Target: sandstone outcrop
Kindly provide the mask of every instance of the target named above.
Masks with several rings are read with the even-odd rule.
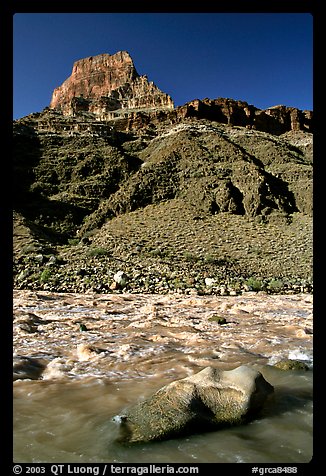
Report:
[[[240,126],[267,132],[272,134],[279,135],[291,130],[300,131],[312,132],[312,111],[302,111],[296,108],[283,106],[282,105],[271,107],[265,110],[261,110],[246,102],[227,98],[207,99],[200,100],[195,99],[176,109],[177,114],[180,118],[193,117],[210,120],[234,126]]]
[[[210,367],[206,368],[194,375],[171,383],[159,390],[146,400],[137,404],[122,415],[114,417],[120,428],[120,441],[132,443],[168,439],[184,435],[218,429],[222,426],[243,423],[249,419],[255,417],[262,408],[267,398],[273,391],[273,387],[267,382],[259,371],[247,366],[241,366],[232,370],[225,371]]]
[[[130,110],[173,109],[174,105],[170,96],[162,92],[153,82],[149,82],[146,75],[140,76],[137,72],[132,59],[126,51],[122,51],[113,55],[103,54],[82,59],[74,63],[71,76],[59,87],[54,90],[50,104],[50,108],[62,111],[66,115],[74,115],[85,112],[94,114],[96,118],[108,120],[117,117],[123,117],[128,114]]]
[[[154,124],[166,120],[175,123],[181,122],[186,118],[205,119],[234,126],[240,126],[258,130],[278,135],[291,131],[313,132],[312,111],[302,111],[293,107],[275,106],[262,110],[243,101],[225,98],[194,100],[175,108],[172,98],[167,94],[163,92],[145,75],[140,76],[137,72],[132,59],[128,52],[121,51],[112,55],[102,54],[78,60],[74,63],[71,76],[64,81],[62,85],[54,90],[49,108],[61,112],[66,116],[76,117],[85,115],[88,120],[93,118],[97,121],[114,121],[116,129],[125,130],[132,130],[144,128],[150,123]]]

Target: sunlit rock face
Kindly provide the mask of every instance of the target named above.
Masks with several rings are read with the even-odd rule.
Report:
[[[54,90],[49,108],[60,110],[64,115],[74,115],[80,112],[89,112],[94,114],[102,120],[126,115],[129,110],[150,109],[173,109],[174,105],[171,97],[160,90],[154,83],[149,81],[146,75],[140,76],[137,72],[132,59],[127,51],[122,51],[113,55],[103,54],[82,59],[74,63],[71,76],[65,80],[63,84]]]
[[[206,98],[202,100],[196,99],[185,104],[177,108],[177,113],[179,118],[194,117],[201,119],[206,119],[234,126],[245,127],[249,129],[255,129],[275,135],[280,135],[290,131],[298,131],[313,132],[313,115],[312,111],[303,111],[293,107],[288,107],[281,105],[275,106],[262,110],[246,102],[232,99],[220,97],[216,99]]]
[[[244,423],[248,416],[252,416],[260,410],[268,395],[273,392],[273,387],[264,378],[260,372],[248,366],[240,366],[235,369],[226,371],[210,367],[207,367],[194,375],[171,383],[158,391],[148,399],[137,404],[131,408],[123,415],[116,416],[114,421],[120,425],[120,442],[145,442],[155,440],[169,439],[182,434],[190,434],[195,432],[216,429],[225,425]]]

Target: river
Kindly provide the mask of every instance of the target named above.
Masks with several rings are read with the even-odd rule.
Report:
[[[38,291],[14,291],[14,462],[93,463],[109,462],[114,463],[298,463],[311,461],[313,445],[313,301],[311,294],[277,295],[250,292],[237,296],[207,296],[172,294],[165,295],[120,293],[112,294],[81,294]],[[274,387],[275,393],[259,416],[248,424],[152,444],[121,445],[116,442],[118,429],[112,418],[129,406],[148,396],[171,381],[191,375],[208,366],[231,369],[243,364],[255,366]],[[286,371],[275,368],[273,364],[282,359],[297,359],[306,363],[309,370]],[[225,318],[223,325],[217,318]]]

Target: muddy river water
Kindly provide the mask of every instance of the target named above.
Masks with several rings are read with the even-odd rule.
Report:
[[[238,296],[157,295],[119,294],[85,294],[14,291],[14,462],[93,463],[204,463],[208,462],[289,463],[310,462],[313,452],[312,397],[313,375],[313,302],[310,294],[276,295],[249,292]],[[128,407],[145,398],[169,382],[195,373],[208,366],[231,369],[243,364],[255,366],[274,387],[275,392],[260,416],[249,424],[162,442],[124,446],[116,442],[118,428],[111,419]],[[309,370],[286,371],[277,369],[272,365],[282,359],[297,359],[306,363]]]

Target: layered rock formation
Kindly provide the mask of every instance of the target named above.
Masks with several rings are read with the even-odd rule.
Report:
[[[227,98],[210,99],[206,98],[202,100],[196,99],[174,109],[174,103],[170,96],[159,89],[153,82],[149,82],[146,75],[139,75],[128,52],[120,51],[113,55],[103,54],[82,59],[74,63],[71,76],[59,87],[54,90],[49,108],[62,112],[66,116],[80,116],[88,112],[95,120],[106,121],[116,120],[116,127],[123,130],[127,130],[144,127],[150,122],[158,122],[165,120],[175,123],[191,117],[210,120],[230,125],[246,127],[278,135],[291,131],[302,131],[309,132],[313,131],[311,111],[302,111],[296,108],[279,105],[262,110],[246,102]]]
[[[148,265],[139,243],[148,242],[149,235],[166,242],[165,249],[157,254],[157,267],[161,269],[160,258],[169,255],[175,271],[178,262],[182,271],[193,263],[205,273],[210,265],[209,276],[222,275],[227,265],[229,276],[264,272],[268,276],[298,275],[302,279],[310,276],[310,234],[301,225],[298,216],[309,226],[312,213],[312,112],[279,106],[262,111],[245,102],[226,98],[195,100],[174,109],[171,97],[163,93],[144,76],[139,76],[128,53],[122,52],[113,55],[100,55],[75,62],[72,76],[54,92],[51,106],[13,122],[14,170],[15,246],[17,286],[43,285],[37,270],[46,263],[37,261],[40,253],[55,253],[72,240],[86,246],[96,239],[101,247],[108,247],[117,260],[123,255],[120,236],[110,241],[108,237],[115,233],[115,222],[130,216],[130,223],[147,210],[154,213],[155,231],[148,234],[151,219],[125,233],[127,255],[138,256],[143,268]],[[250,222],[252,227],[261,222],[266,227],[280,226],[283,231],[278,237],[282,241],[284,236],[290,245],[274,246],[269,235],[264,251],[247,262],[248,248],[243,237],[250,241],[255,231],[249,232],[246,225]],[[222,244],[215,238],[225,223],[227,236],[234,222],[245,230],[238,239],[236,234]],[[159,221],[164,224],[163,236],[157,236]],[[181,222],[185,228],[184,242],[180,243]],[[201,225],[209,228],[201,239]],[[139,232],[145,234],[136,242],[134,236]],[[192,258],[183,260],[185,249]],[[297,249],[302,251],[303,260],[298,258]],[[292,256],[286,262],[284,253]]]
[[[190,102],[179,108],[179,114],[184,117],[196,117],[202,119],[207,119],[235,126],[247,127],[277,135],[293,130],[302,130],[308,132],[312,132],[312,111],[302,111],[294,107],[277,106],[271,107],[265,110],[261,110],[251,105],[244,101],[239,101],[227,98],[209,99],[207,98],[201,101],[197,99]]]
[[[126,50],[113,55],[103,54],[82,59],[74,63],[71,76],[59,87],[54,90],[49,108],[60,110],[64,115],[75,115],[81,112],[89,112],[101,119],[112,119],[116,117],[124,117],[130,110],[149,109],[173,109],[174,105],[170,96],[162,92],[153,82],[149,82],[146,75],[140,76],[137,72],[132,59]]]
[[[277,138],[269,134],[237,126],[233,127],[204,119],[188,117],[176,123],[158,115],[152,120],[147,116],[148,121],[128,130],[122,127],[126,120],[106,121],[66,116],[51,109],[38,114],[34,114],[15,123],[14,128],[16,201],[20,208],[29,209],[33,216],[42,215],[41,223],[48,215],[47,224],[53,226],[59,231],[65,221],[66,231],[73,234],[83,221],[81,233],[85,233],[103,224],[107,219],[169,199],[180,198],[205,216],[224,212],[251,217],[261,215],[265,218],[275,211],[286,214],[297,212],[312,215],[312,135],[301,131],[292,131]],[[35,209],[30,205],[34,200],[40,202]],[[128,118],[129,127],[136,118]],[[296,144],[290,143],[292,135]],[[57,210],[53,217],[51,211]]]
[[[166,439],[201,431],[213,430],[225,425],[244,423],[248,417],[256,416],[263,406],[266,399],[273,391],[273,387],[267,382],[259,371],[247,366],[241,366],[233,370],[225,371],[208,367],[194,375],[171,383],[157,391],[153,396],[146,400],[137,404],[123,415],[116,416],[115,420],[120,426],[120,441],[125,442],[145,442]]]

